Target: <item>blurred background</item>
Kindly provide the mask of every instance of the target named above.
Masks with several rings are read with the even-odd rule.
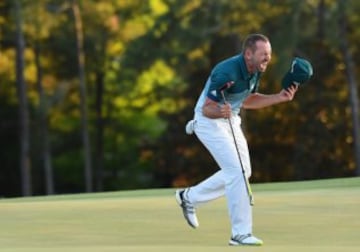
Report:
[[[270,38],[273,50],[272,61],[262,79],[259,91],[263,93],[278,93],[281,88],[281,80],[294,56],[304,57],[314,65],[314,76],[297,94],[294,101],[255,111],[242,111],[243,127],[248,140],[253,168],[252,182],[256,183],[358,176],[360,172],[359,82],[360,0],[269,0],[265,1],[237,0],[18,0],[0,0],[0,197],[9,197],[138,189],[179,187],[193,184],[218,170],[215,162],[194,135],[186,135],[184,129],[186,122],[192,118],[194,106],[211,69],[217,62],[240,52],[243,39],[250,33],[263,33]]]

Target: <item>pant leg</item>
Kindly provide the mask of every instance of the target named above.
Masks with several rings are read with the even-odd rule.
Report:
[[[211,176],[201,182],[195,186],[191,187],[187,194],[187,198],[188,197],[190,202],[195,206],[200,206],[198,205],[203,204],[221,197],[225,195],[225,183],[222,172],[221,170]]]
[[[229,124],[228,120],[222,119],[209,119],[205,117],[196,117],[195,132],[200,141],[204,144],[219,166],[221,170],[197,185],[191,188],[188,195],[189,199],[194,205],[210,201],[226,194],[229,214],[232,228],[232,235],[252,233],[252,210],[250,205],[245,182],[243,178],[241,165],[234,142],[234,139]],[[240,118],[235,115],[232,119],[233,127],[242,161],[244,167],[247,171],[247,176],[250,176],[251,170],[249,155],[246,140],[240,128]]]

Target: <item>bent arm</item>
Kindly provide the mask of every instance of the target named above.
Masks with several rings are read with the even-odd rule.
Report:
[[[212,119],[221,118],[229,118],[231,115],[231,106],[228,102],[222,105],[221,106],[218,102],[214,101],[207,97],[205,102],[202,108],[202,111],[203,115],[207,117]]]
[[[278,93],[277,94],[273,94],[267,95],[265,94],[255,93],[249,96],[243,103],[243,108],[248,109],[258,109],[289,101],[293,100],[294,96],[297,91],[298,87],[297,86],[293,86],[288,89],[287,90],[283,89]]]

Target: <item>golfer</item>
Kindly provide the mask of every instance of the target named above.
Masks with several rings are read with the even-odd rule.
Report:
[[[241,129],[240,108],[249,109],[259,109],[279,103],[291,101],[299,86],[293,85],[286,89],[282,89],[279,93],[266,95],[257,92],[261,75],[266,69],[271,59],[272,48],[269,39],[261,34],[251,34],[244,40],[242,52],[217,64],[213,69],[197,102],[194,111],[194,119],[187,124],[186,129],[188,134],[194,132],[216,161],[220,169],[214,174],[197,185],[183,189],[176,190],[175,196],[178,203],[182,208],[185,219],[191,227],[196,229],[199,225],[195,209],[201,204],[206,203],[226,195],[228,209],[231,225],[231,237],[228,245],[262,245],[263,241],[253,236],[252,217],[252,210],[249,200],[245,178],[251,177],[251,166],[247,142]],[[233,133],[230,126],[230,122],[233,127]],[[237,147],[234,142],[235,138]]]

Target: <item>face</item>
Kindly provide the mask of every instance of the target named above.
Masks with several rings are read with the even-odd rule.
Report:
[[[250,49],[246,50],[245,55],[246,60],[247,62],[247,66],[250,73],[261,72],[265,72],[267,66],[271,59],[271,54],[272,52],[270,42],[258,41],[256,43],[256,49],[254,52]]]

